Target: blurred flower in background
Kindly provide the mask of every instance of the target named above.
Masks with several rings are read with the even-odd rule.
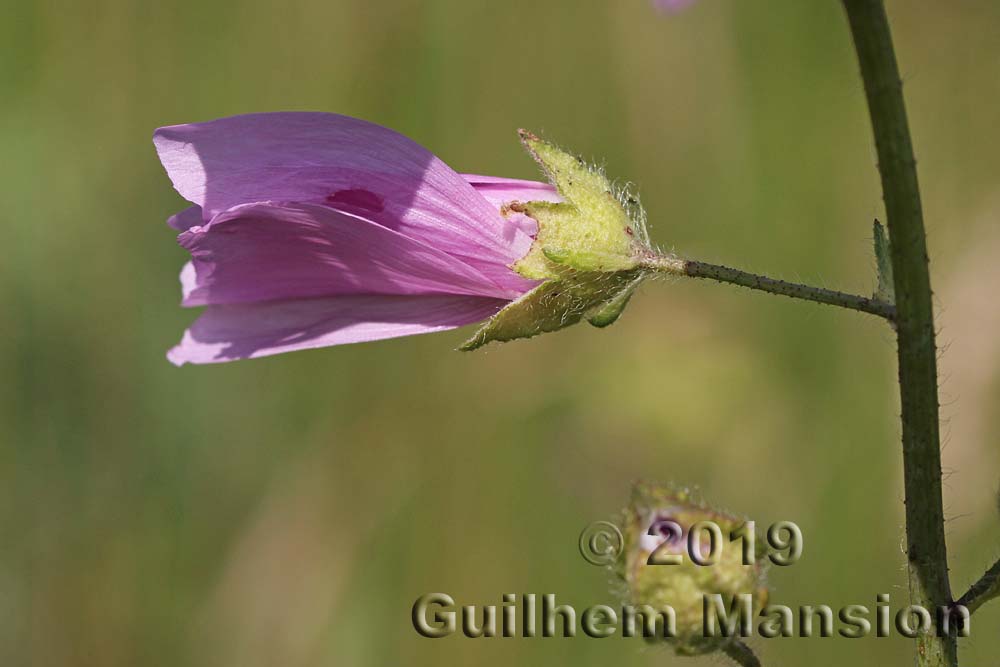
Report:
[[[680,11],[693,4],[696,0],[653,0],[653,4],[655,8],[661,11],[671,13]]]

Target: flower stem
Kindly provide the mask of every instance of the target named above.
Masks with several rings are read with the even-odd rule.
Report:
[[[873,314],[891,321],[895,318],[895,309],[892,304],[873,298],[784,281],[723,266],[669,256],[655,256],[644,261],[645,266],[659,272],[713,280],[737,285],[774,294],[831,305]]]
[[[994,565],[987,570],[977,582],[972,585],[966,593],[959,598],[956,604],[965,606],[971,614],[986,602],[1000,596],[1000,559]]]
[[[943,518],[935,336],[926,242],[916,168],[900,80],[888,20],[882,0],[843,0],[861,71],[874,134],[891,243],[891,259],[896,300],[896,316],[903,450],[908,573],[911,602],[932,611],[951,602]],[[955,637],[927,633],[918,637],[917,664],[923,667],[954,667],[958,664]]]
[[[738,640],[727,644],[722,649],[725,654],[742,667],[761,667],[761,662],[749,647],[743,642]]]

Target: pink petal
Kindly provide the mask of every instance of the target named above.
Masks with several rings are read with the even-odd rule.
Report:
[[[182,305],[191,300],[191,296],[199,286],[196,268],[193,261],[189,261],[184,264],[180,273],[180,280],[182,292]]]
[[[302,112],[239,115],[203,123],[165,127],[156,131],[154,141],[161,160],[177,190],[190,201],[203,207],[207,219],[241,204],[266,201],[326,203],[428,243],[445,252],[468,261],[495,281],[510,273],[508,267],[528,252],[532,239],[512,223],[506,221],[465,180],[427,150],[402,135],[372,123],[335,114]]]
[[[471,174],[460,174],[472,187],[499,211],[504,205],[516,201],[545,201],[558,202],[563,200],[551,184],[536,181]],[[168,218],[168,225],[179,231],[185,231],[191,227],[204,224],[201,206],[194,205]],[[350,195],[342,194],[341,199],[348,199]],[[339,206],[344,209],[351,206]]]
[[[352,294],[461,294],[513,299],[523,292],[501,288],[466,263],[425,244],[360,217],[315,204],[247,204],[218,215],[208,225],[192,227],[178,237],[180,244],[191,252],[195,276],[182,275],[185,291],[184,305],[189,306]]]
[[[506,301],[480,297],[431,295],[427,296],[346,296],[249,304],[219,305],[209,307],[185,333],[181,342],[167,353],[168,360],[177,365],[188,363],[211,363],[265,356],[296,350],[368,341],[447,330],[486,319],[505,305]]]
[[[479,193],[498,209],[504,204],[516,201],[542,201],[559,202],[563,200],[551,184],[535,181],[515,179],[469,174],[460,175]]]
[[[195,205],[187,208],[167,219],[167,224],[171,227],[182,232],[192,227],[201,225],[207,222],[203,219],[201,206]]]
[[[562,201],[555,188],[549,184],[535,181],[514,179],[468,174],[461,174],[476,190],[480,194],[496,208],[501,211],[505,205],[515,201],[545,201],[558,202]],[[529,236],[534,237],[537,233],[537,221],[521,213],[513,212],[507,212],[503,215],[511,223],[516,225]]]

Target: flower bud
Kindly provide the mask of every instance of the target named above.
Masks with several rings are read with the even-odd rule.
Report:
[[[512,202],[504,209],[507,214],[523,214],[537,221],[537,233],[529,252],[512,267],[519,275],[542,282],[531,291],[506,306],[461,347],[464,351],[474,349],[492,341],[506,341],[558,330],[586,319],[594,326],[605,327],[616,320],[645,274],[641,261],[651,254],[645,222],[645,214],[637,199],[625,190],[612,185],[600,169],[522,129],[520,133],[523,145],[536,160],[563,200],[559,202],[540,201]]]
[[[635,606],[648,605],[658,610],[668,607],[674,610],[676,621],[676,636],[668,639],[678,655],[694,655],[718,650],[733,638],[707,634],[705,620],[705,597],[718,593],[728,608],[737,595],[752,594],[752,613],[757,614],[767,601],[762,553],[754,551],[744,564],[745,539],[731,536],[746,520],[711,508],[693,499],[689,491],[637,483],[623,523],[624,557],[619,562],[619,574],[626,584],[628,603]],[[713,554],[709,533],[716,525],[719,530]],[[692,526],[700,536],[692,540]],[[706,564],[695,563],[696,558]]]

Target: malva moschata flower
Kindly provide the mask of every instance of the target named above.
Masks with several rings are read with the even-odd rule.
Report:
[[[463,349],[558,329],[585,318],[600,326],[614,321],[641,275],[635,259],[647,244],[644,227],[598,171],[527,132],[521,138],[555,184],[457,173],[422,146],[391,130],[362,120],[329,113],[283,112],[252,114],[160,128],[153,135],[158,155],[177,191],[194,205],[168,219],[191,258],[181,271],[182,305],[207,307],[167,356],[174,364],[222,362],[311,348],[439,331],[487,320],[487,324]]]

